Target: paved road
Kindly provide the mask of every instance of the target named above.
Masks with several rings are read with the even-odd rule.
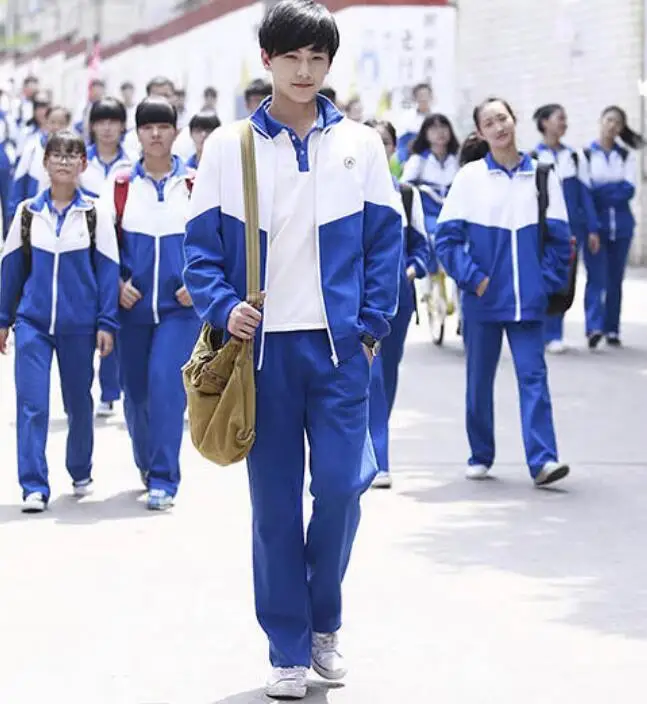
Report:
[[[425,328],[412,329],[393,432],[395,486],[392,492],[369,492],[364,502],[364,518],[346,585],[346,622],[342,642],[352,670],[344,687],[330,688],[314,683],[309,703],[566,704],[640,700],[647,663],[647,571],[645,564],[647,461],[647,277],[635,275],[626,290],[625,349],[591,355],[584,349],[579,304],[567,329],[576,350],[549,363],[561,454],[575,466],[574,475],[561,491],[534,491],[523,465],[515,385],[509,355],[504,356],[498,381],[496,480],[472,485],[461,478],[467,450],[462,427],[463,361],[455,339],[440,351],[432,348]],[[265,701],[261,689],[266,673],[266,646],[253,617],[250,569],[250,519],[243,466],[220,470],[203,462],[186,442],[183,454],[185,480],[176,510],[170,515],[151,515],[143,506],[123,424],[118,420],[97,426],[96,495],[81,504],[71,499],[63,461],[65,427],[59,395],[55,393],[49,451],[53,492],[51,511],[40,517],[25,518],[19,513],[14,457],[13,394],[10,359],[0,360],[0,566],[0,703],[7,704],[249,704]]]

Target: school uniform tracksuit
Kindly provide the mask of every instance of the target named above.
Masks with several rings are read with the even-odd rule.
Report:
[[[95,144],[88,146],[87,157],[88,162],[86,170],[82,174],[80,180],[81,189],[89,198],[95,200],[101,196],[105,184],[112,181],[117,173],[132,169],[132,162],[121,146],[115,159],[110,163],[104,163],[100,158]],[[121,393],[119,378],[118,351],[117,341],[115,339],[115,347],[110,355],[100,358],[99,377],[101,393],[100,400],[105,403],[111,403],[119,400]]]
[[[180,480],[179,454],[181,446],[186,398],[180,369],[189,358],[199,332],[199,321],[193,308],[183,306],[176,300],[176,293],[183,285],[182,275],[184,264],[183,242],[189,195],[184,164],[174,156],[172,173],[160,182],[154,182],[145,172],[141,161],[131,171],[128,197],[122,220],[123,234],[121,245],[121,276],[124,281],[130,280],[143,296],[130,311],[120,308],[119,362],[126,420],[133,447],[135,462],[140,471],[148,476],[149,490],[162,490],[172,496],[176,494]],[[114,216],[114,199],[112,193],[105,193],[107,204]]]
[[[406,270],[412,265],[416,271],[416,279],[426,276],[429,257],[429,245],[425,230],[424,215],[418,190],[414,187],[412,206],[411,222],[405,224],[404,247],[400,277],[398,310],[391,323],[391,332],[382,342],[381,350],[372,363],[369,409],[370,429],[379,472],[389,472],[389,442],[388,423],[394,404],[397,388],[399,366],[403,356],[406,338],[412,316],[415,310],[415,293],[414,284],[408,280]]]
[[[450,154],[442,162],[429,150],[420,154],[412,154],[404,166],[401,180],[419,186],[425,218],[425,227],[430,239],[429,273],[434,274],[439,270],[433,243],[433,238],[437,220],[447,193],[459,168],[458,156]]]
[[[567,282],[570,254],[570,235],[565,204],[558,178],[552,171],[549,176],[549,204],[547,219],[550,237],[542,258],[541,251],[534,163],[526,154],[513,172],[507,171],[488,154],[485,159],[469,164],[459,171],[439,217],[435,240],[438,257],[445,269],[463,291],[464,332],[467,361],[466,423],[471,452],[470,465],[492,467],[495,457],[493,388],[504,330],[508,338],[518,380],[523,436],[527,462],[532,476],[536,477],[547,462],[558,460],[544,352],[543,328],[548,294],[562,289]],[[481,299],[475,292],[486,276],[491,280]]]
[[[612,338],[618,338],[619,334],[623,278],[634,232],[635,222],[629,205],[635,194],[635,179],[636,169],[635,158],[629,150],[617,144],[607,154],[598,142],[593,142],[588,150],[593,199],[600,223],[601,248],[598,255],[587,257],[587,284],[585,296],[587,334],[598,332]]]
[[[364,332],[380,340],[389,333],[389,319],[396,311],[402,249],[402,222],[384,151],[378,134],[343,117],[327,99],[318,96],[318,123],[305,141],[270,118],[266,100],[252,116],[258,177],[262,286],[272,279],[272,243],[284,234],[271,228],[277,207],[288,207],[273,195],[286,189],[286,179],[311,174],[316,184],[308,214],[314,223],[316,295],[323,306],[324,324],[320,329],[265,332],[264,322],[256,334],[257,438],[247,462],[253,513],[254,578],[257,616],[269,639],[271,664],[278,667],[311,666],[312,632],[335,633],[341,625],[341,587],[360,517],[360,497],[376,475],[368,433],[369,364],[360,340]],[[231,310],[246,297],[245,232],[239,133],[234,126],[219,128],[206,143],[192,197],[191,217],[187,227],[185,279],[199,315],[217,329],[226,329]],[[303,526],[304,430],[310,446],[311,492],[314,497],[313,512],[305,540]],[[272,291],[270,284],[264,320],[271,320]],[[294,272],[295,286],[303,284],[298,270]]]
[[[75,483],[87,480],[91,475],[93,442],[93,406],[91,392],[97,328],[114,334],[118,326],[117,315],[119,265],[116,240],[109,214],[97,207],[96,247],[92,254],[86,214],[92,205],[78,190],[73,203],[60,215],[53,207],[49,190],[44,190],[33,200],[19,206],[10,231],[0,265],[0,327],[7,327],[15,321],[15,367],[17,402],[18,471],[24,497],[36,491],[49,498],[48,469],[45,454],[49,416],[50,371],[53,353],[57,355],[64,405],[69,425],[66,461],[67,470]],[[21,214],[24,206],[34,212],[31,228],[32,257],[31,272],[27,277],[26,262],[21,240]]]
[[[9,212],[9,203],[12,180],[12,175],[15,159],[15,142],[14,144],[15,131],[12,127],[11,121],[11,117],[0,109],[0,227],[2,231],[2,241],[4,241],[10,225]]]
[[[43,163],[45,146],[47,141],[47,134],[37,131],[28,139],[16,166],[9,199],[9,211],[7,215],[11,221],[19,205],[24,199],[32,198],[49,186],[49,178]]]
[[[539,161],[553,165],[556,173],[560,179],[572,234],[576,238],[578,248],[582,249],[588,270],[591,261],[599,255],[592,255],[588,246],[588,234],[599,232],[599,223],[592,197],[588,165],[584,154],[561,144],[556,152],[543,143],[539,143],[535,152]],[[564,315],[552,315],[546,317],[544,332],[545,343],[563,340],[563,329]]]

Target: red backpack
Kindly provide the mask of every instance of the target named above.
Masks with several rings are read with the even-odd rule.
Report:
[[[123,230],[122,223],[129,191],[131,170],[121,172],[116,175],[114,189],[115,227],[118,242],[120,246],[123,239]],[[195,173],[189,173],[185,179],[186,185],[190,196],[193,188],[195,177]]]

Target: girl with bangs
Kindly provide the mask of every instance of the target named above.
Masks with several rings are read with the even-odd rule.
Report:
[[[85,195],[93,200],[100,196],[106,183],[112,183],[117,173],[132,169],[133,162],[123,149],[122,142],[126,129],[127,116],[125,107],[119,100],[108,96],[94,103],[90,109],[89,120],[90,144],[87,151],[87,167],[80,177],[81,188]],[[99,377],[101,393],[100,400],[96,413],[98,417],[107,418],[114,415],[114,404],[120,399],[121,393],[119,378],[118,353],[116,348],[110,355],[101,359],[99,371]]]

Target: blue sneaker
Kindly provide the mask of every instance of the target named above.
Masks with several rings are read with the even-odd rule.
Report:
[[[158,489],[153,489],[149,491],[148,502],[148,509],[156,511],[165,511],[170,509],[173,505],[174,501],[172,496],[164,490]]]

